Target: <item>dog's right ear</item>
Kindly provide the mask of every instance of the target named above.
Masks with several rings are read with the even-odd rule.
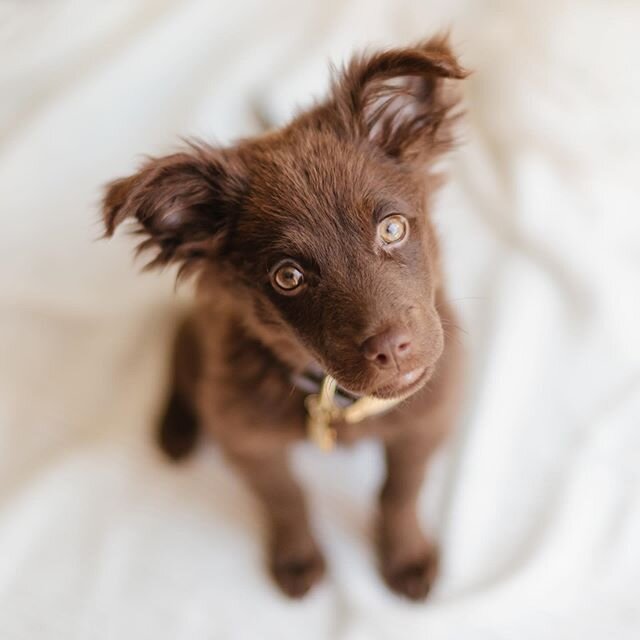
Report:
[[[388,156],[401,160],[431,161],[450,147],[454,138],[452,126],[457,118],[457,106],[460,96],[455,87],[456,82],[465,78],[469,74],[460,65],[450,46],[446,35],[441,35],[408,48],[381,51],[368,55],[356,56],[334,80],[332,92],[333,104],[343,125],[350,134],[368,141]]]
[[[106,236],[111,236],[119,224],[129,218],[137,220],[140,226],[138,231],[146,237],[139,246],[138,251],[155,250],[156,254],[147,267],[161,266],[176,262],[184,269],[216,255],[224,241],[230,221],[236,211],[242,190],[243,174],[238,161],[228,152],[201,145],[191,145],[187,151],[147,161],[138,172],[128,177],[116,180],[108,185],[103,202],[103,214]]]

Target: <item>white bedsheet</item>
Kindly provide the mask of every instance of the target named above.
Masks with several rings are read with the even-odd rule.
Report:
[[[2,640],[278,638],[485,640],[640,638],[640,192],[638,185],[640,134],[640,4],[589,0],[435,2],[336,0],[325,2],[71,1],[6,2],[0,6],[0,634]],[[437,590],[426,605],[409,604],[388,593],[376,574],[369,530],[382,469],[380,449],[372,442],[325,457],[305,444],[295,452],[294,463],[311,497],[315,523],[330,564],[327,581],[303,602],[289,602],[276,591],[263,570],[259,513],[247,490],[210,446],[180,469],[166,464],[150,444],[150,433],[164,393],[167,355],[177,307],[170,273],[138,275],[130,257],[131,238],[97,243],[99,185],[132,169],[142,154],[173,150],[180,135],[200,135],[223,142],[258,131],[260,117],[279,122],[325,88],[327,56],[338,62],[355,46],[413,40],[449,24],[465,64],[477,70],[468,83],[469,116],[464,145],[451,160],[452,182],[438,202],[452,291],[466,330],[470,359],[467,401],[459,430],[433,466],[421,502],[425,524],[443,541],[444,569]]]

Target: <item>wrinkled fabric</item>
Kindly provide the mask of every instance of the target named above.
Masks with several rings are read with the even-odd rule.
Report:
[[[640,79],[638,71],[640,8],[636,3],[587,0],[414,2],[399,0],[299,3],[284,0],[59,2],[4,3],[0,8],[0,598],[1,639],[325,639],[637,639],[640,635],[640,225],[637,169],[640,165]],[[225,143],[260,131],[261,122],[280,123],[326,89],[329,58],[339,67],[351,50],[413,41],[449,25],[464,64],[474,71],[466,86],[467,118],[460,147],[446,163],[452,180],[435,202],[450,287],[469,357],[467,393],[458,429],[432,465],[420,502],[421,518],[443,546],[443,574],[428,604],[410,604],[389,593],[377,575],[371,530],[383,467],[380,447],[370,441],[325,457],[307,444],[297,447],[292,462],[310,497],[314,524],[329,565],[327,580],[302,602],[289,602],[277,591],[265,573],[258,505],[211,443],[178,468],[163,461],[150,438],[166,390],[170,343],[177,316],[191,293],[184,286],[175,297],[172,272],[139,275],[128,235],[100,242],[100,185],[135,168],[144,154],[172,152],[184,135]]]

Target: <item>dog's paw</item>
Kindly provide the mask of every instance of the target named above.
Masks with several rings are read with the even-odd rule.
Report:
[[[324,560],[319,551],[314,550],[310,553],[292,555],[284,554],[280,557],[273,557],[271,569],[274,578],[281,590],[288,596],[292,598],[302,598],[323,577],[325,570]]]
[[[196,446],[197,438],[197,428],[195,424],[188,423],[183,426],[172,425],[165,422],[161,425],[157,435],[158,444],[160,448],[169,459],[175,462],[181,461],[186,458],[192,453]]]
[[[174,394],[170,399],[167,409],[158,429],[157,436],[158,445],[168,458],[175,462],[185,459],[196,447],[199,435],[198,424],[195,418],[187,409],[182,401]]]
[[[438,572],[439,557],[437,547],[428,545],[420,553],[414,556],[400,560],[383,560],[382,570],[385,581],[394,592],[415,601],[424,600],[428,594],[434,582]]]

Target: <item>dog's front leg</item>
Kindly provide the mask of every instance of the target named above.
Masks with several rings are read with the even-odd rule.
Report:
[[[245,478],[265,508],[269,538],[269,564],[273,576],[282,590],[291,597],[302,597],[324,574],[324,561],[310,530],[306,507],[302,491],[290,470],[285,449],[260,453],[227,451],[228,457]]]
[[[422,599],[426,596],[436,576],[438,564],[438,549],[423,533],[417,517],[416,504],[427,462],[434,448],[433,442],[422,433],[416,430],[399,436],[386,444],[387,475],[380,496],[379,548],[382,574],[389,586],[398,593],[415,600]]]

